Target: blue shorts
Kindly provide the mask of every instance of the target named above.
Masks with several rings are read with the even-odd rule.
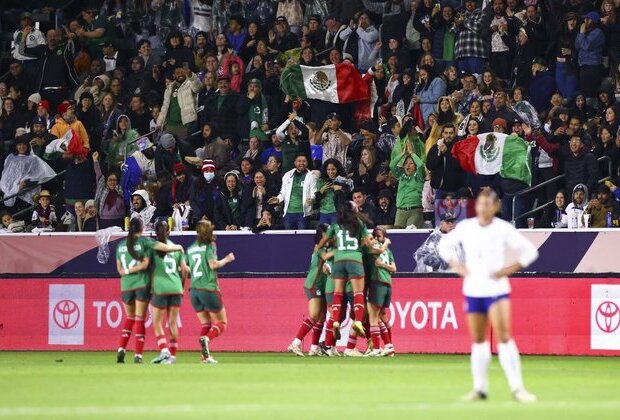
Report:
[[[491,305],[500,300],[507,299],[509,298],[509,294],[498,295],[500,296],[486,297],[471,297],[465,296],[466,300],[466,313],[478,313],[487,314]]]

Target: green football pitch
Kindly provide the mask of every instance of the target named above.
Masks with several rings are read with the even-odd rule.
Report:
[[[525,406],[513,402],[496,357],[492,363],[490,401],[460,404],[458,397],[470,389],[468,357],[459,355],[397,355],[393,358],[366,359],[328,358],[298,358],[288,354],[253,354],[243,353],[215,354],[220,363],[216,365],[200,365],[197,353],[182,352],[176,365],[116,365],[114,353],[64,352],[0,352],[0,418],[134,418],[272,419],[354,419],[367,418],[377,420],[399,418],[507,418],[620,419],[620,361],[616,358],[550,357],[523,357],[525,382],[530,391],[538,395],[539,403]],[[156,354],[147,354],[145,359],[149,360]]]

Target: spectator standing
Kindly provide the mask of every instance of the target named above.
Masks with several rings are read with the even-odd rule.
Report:
[[[348,27],[339,34],[340,38],[344,43],[343,52],[351,55],[353,61],[360,72],[364,73],[374,64],[371,60],[371,54],[375,48],[375,44],[379,39],[379,32],[372,23],[368,12],[363,11],[359,15],[356,20],[352,19]]]
[[[243,116],[247,116],[248,110],[248,102],[244,101],[237,93],[231,90],[230,78],[222,75],[217,78],[217,87],[218,89],[216,93],[207,97],[204,106],[204,111],[201,119],[201,123],[210,122],[216,126],[219,134],[223,138],[230,136],[237,136],[239,132],[241,124],[239,124],[240,120]]]
[[[309,173],[308,168],[308,159],[306,155],[302,153],[298,153],[295,158],[294,163],[294,168],[285,173],[282,179],[282,186],[280,192],[277,197],[273,197],[269,199],[269,204],[274,205],[281,204],[284,218],[284,227],[289,230],[306,229],[309,227],[309,217],[312,212],[312,205],[316,190],[316,178]]]
[[[32,14],[29,12],[23,12],[20,16],[20,28],[14,32],[13,36],[14,46],[12,52],[12,57],[23,63],[26,67],[31,68],[36,57],[20,54],[19,50],[19,46],[21,43],[23,37],[27,37],[26,42],[26,47],[33,48],[46,45],[46,38],[40,30],[35,28],[32,18]],[[27,35],[23,32],[25,28],[29,28],[29,32]]]
[[[605,37],[601,29],[597,27],[601,16],[596,12],[590,12],[583,16],[584,20],[580,27],[575,40],[575,47],[578,53],[579,75],[579,82],[580,88],[588,99],[595,97],[600,87],[603,74],[603,68],[602,64],[603,58],[603,50],[605,46]]]
[[[276,129],[276,134],[280,139],[282,146],[282,151],[283,171],[289,171],[295,166],[296,156],[302,154],[307,156],[306,166],[310,160],[310,153],[309,132],[306,126],[297,119],[297,113],[294,111],[289,114],[287,119]]]
[[[158,127],[174,134],[183,139],[187,136],[189,127],[196,122],[197,118],[196,107],[196,94],[201,90],[202,86],[200,81],[194,73],[189,69],[178,66],[174,68],[174,81],[168,85],[164,94],[164,99],[157,123]]]
[[[492,5],[492,12],[487,19],[491,34],[490,37],[490,66],[494,73],[500,78],[507,81],[511,80],[512,68],[512,53],[511,48],[514,48],[514,38],[516,35],[516,22],[506,14],[506,5],[504,0],[493,0]]]
[[[455,46],[455,56],[459,71],[479,75],[483,73],[485,62],[488,56],[486,46],[486,39],[489,29],[483,25],[484,21],[484,14],[478,6],[478,0],[465,0],[465,11],[460,14],[454,21],[455,27],[457,31],[457,36]]]
[[[351,143],[351,135],[341,129],[341,117],[336,113],[330,113],[327,117],[321,129],[317,132],[316,137],[318,144],[322,144],[323,148],[323,160],[324,162],[330,159],[337,159],[343,167],[346,165],[346,157],[348,148]]]
[[[410,226],[421,228],[423,224],[422,197],[422,191],[425,179],[425,172],[424,161],[417,155],[406,148],[400,156],[393,156],[390,164],[390,168],[398,180],[398,189],[396,199],[396,204],[397,210],[394,224],[396,228],[406,228]]]
[[[127,160],[125,169],[121,181],[122,189],[127,205],[130,201],[131,194],[137,189],[139,185],[148,182],[153,182],[156,180],[155,161],[155,152],[154,147],[150,140],[146,137],[141,137],[136,143],[138,150],[133,153]]]
[[[103,229],[114,226],[124,228],[124,218],[126,214],[125,202],[123,192],[120,186],[118,173],[114,172],[109,172],[106,177],[101,170],[98,152],[94,152],[92,156],[93,164],[95,172],[97,185],[95,195],[95,206],[98,210],[99,222],[99,227]]]
[[[442,199],[449,195],[453,195],[457,191],[464,186],[465,174],[460,165],[457,159],[452,156],[451,150],[455,141],[456,131],[455,126],[451,124],[443,125],[441,133],[442,137],[435,145],[431,147],[426,157],[426,166],[431,173],[431,186],[436,190],[435,195],[435,199]]]
[[[566,98],[572,99],[577,89],[578,83],[577,52],[575,43],[578,32],[577,26],[578,14],[569,11],[563,19],[561,27],[556,36],[551,39],[550,51],[553,55],[555,62],[555,80],[558,86],[559,92]]]

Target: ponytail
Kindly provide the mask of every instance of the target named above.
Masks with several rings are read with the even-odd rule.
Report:
[[[202,220],[196,225],[197,241],[198,243],[207,245],[211,243],[216,239],[213,233],[214,229],[214,225],[210,221],[206,220]]]
[[[137,217],[130,220],[129,224],[127,240],[127,245],[128,251],[132,258],[137,261],[142,261],[143,257],[136,252],[134,248],[135,242],[135,238],[141,234],[143,229],[143,224],[141,218]]]
[[[155,228],[156,238],[159,242],[166,244],[168,239],[168,225],[166,221],[159,221],[155,224]],[[164,252],[159,251],[158,253],[160,257],[164,257],[166,253]]]

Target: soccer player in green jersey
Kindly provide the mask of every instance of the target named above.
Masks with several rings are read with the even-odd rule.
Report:
[[[209,344],[212,340],[224,333],[227,325],[227,316],[222,300],[216,271],[235,260],[234,254],[230,253],[219,261],[217,257],[217,247],[215,241],[214,226],[210,221],[202,220],[196,226],[197,240],[188,248],[186,256],[189,265],[191,282],[190,295],[193,307],[202,326],[199,342],[202,348],[202,363],[218,363],[210,354]]]
[[[133,218],[129,224],[127,239],[122,240],[118,245],[116,251],[117,270],[121,277],[121,285],[122,299],[125,307],[126,317],[122,329],[120,343],[117,353],[117,363],[124,363],[126,347],[133,329],[135,329],[136,345],[134,363],[143,363],[142,356],[145,337],[145,315],[150,299],[150,276],[149,265],[153,257],[153,251],[171,252],[184,250],[181,245],[169,245],[142,237],[143,225],[141,218]]]
[[[179,312],[184,290],[184,277],[189,272],[182,252],[165,253],[161,252],[154,252],[153,259],[154,263],[151,300],[153,327],[160,353],[151,363],[175,364],[179,338],[178,324]],[[173,244],[169,239],[169,228],[167,222],[161,221],[155,224],[156,239],[169,245]],[[163,324],[164,313],[167,314],[170,343],[167,342]]]
[[[394,354],[394,352],[386,325],[382,316],[389,307],[391,302],[392,290],[391,286],[392,280],[391,274],[397,270],[392,252],[387,248],[382,252],[374,257],[374,266],[371,272],[368,294],[368,299],[367,308],[369,316],[370,332],[373,348],[374,349],[365,356],[372,357],[377,357]],[[378,249],[385,243],[386,235],[385,229],[378,227],[373,232],[373,236],[376,241],[373,247]],[[386,344],[383,351],[380,347],[380,338],[382,335]]]
[[[334,287],[333,302],[331,312],[331,318],[336,339],[339,339],[340,317],[346,282],[350,280],[353,290],[353,309],[355,320],[352,327],[359,335],[365,337],[365,331],[361,321],[363,317],[365,308],[364,287],[364,268],[362,258],[362,246],[370,246],[370,236],[364,222],[365,216],[359,212],[354,202],[348,201],[338,211],[337,223],[331,225],[319,243],[319,248],[326,246],[329,241],[335,242],[336,248],[332,273],[332,277],[334,281]]]
[[[329,227],[327,224],[319,224],[316,229],[315,238],[315,244],[308,273],[304,285],[304,289],[308,302],[308,315],[303,320],[293,341],[288,347],[288,351],[303,357],[304,355],[301,348],[302,339],[312,330],[312,342],[308,356],[318,356],[322,353],[319,348],[319,341],[323,328],[326,312],[326,300],[325,295],[326,275],[323,269],[324,263],[333,256],[333,251],[331,252],[326,248],[318,248],[318,244]]]

